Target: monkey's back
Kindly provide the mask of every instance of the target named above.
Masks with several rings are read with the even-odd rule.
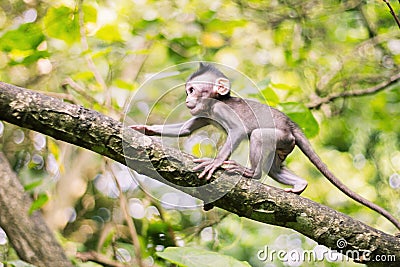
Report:
[[[289,117],[282,112],[272,107],[254,100],[238,98],[239,97],[231,97],[223,101],[223,102],[231,108],[235,115],[239,117],[249,132],[259,128],[278,128],[278,129],[291,131],[292,126],[295,125],[290,119]]]

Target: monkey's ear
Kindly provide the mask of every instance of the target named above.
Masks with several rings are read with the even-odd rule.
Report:
[[[216,79],[215,83],[213,88],[214,92],[218,93],[220,95],[227,95],[230,91],[230,83],[228,79],[224,78],[221,77],[221,78]]]

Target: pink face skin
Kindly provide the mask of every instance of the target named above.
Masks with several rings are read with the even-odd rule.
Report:
[[[199,76],[190,81],[186,85],[186,94],[187,92],[186,105],[190,111],[192,115],[198,115],[202,113],[207,112],[210,108],[210,100],[216,98],[217,94],[213,90],[214,82],[215,78],[208,77],[204,75],[203,76]]]

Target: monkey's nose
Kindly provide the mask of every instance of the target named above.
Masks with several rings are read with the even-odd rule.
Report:
[[[193,108],[195,106],[192,102],[188,101],[185,102],[187,107],[189,108]]]

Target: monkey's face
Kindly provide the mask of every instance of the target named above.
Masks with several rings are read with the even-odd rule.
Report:
[[[213,104],[216,100],[217,94],[213,91],[213,87],[214,83],[212,81],[208,81],[204,79],[194,79],[186,83],[186,92],[187,96],[186,101],[186,105],[192,115],[198,115],[203,114],[208,112]]]

